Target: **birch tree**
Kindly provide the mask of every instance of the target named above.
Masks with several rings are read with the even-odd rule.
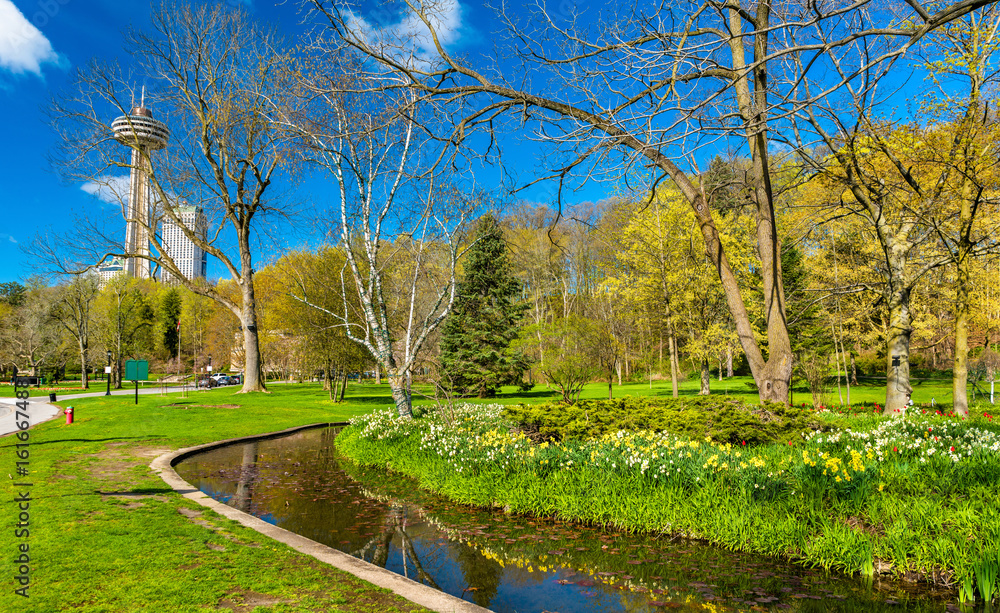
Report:
[[[307,103],[295,113],[275,113],[272,120],[299,140],[308,161],[324,170],[331,180],[335,207],[329,235],[343,257],[341,305],[321,304],[311,299],[306,284],[299,285],[297,298],[336,317],[350,340],[363,346],[386,373],[398,415],[411,416],[410,380],[419,356],[429,337],[449,314],[456,295],[456,266],[465,248],[461,241],[467,220],[480,208],[475,196],[447,183],[439,169],[446,152],[426,136],[425,127],[434,120],[432,110],[414,104],[414,92],[392,90],[387,83],[367,95],[358,95],[345,84],[355,65],[337,63],[337,54],[321,45],[317,46],[318,65],[302,72],[299,87]],[[359,313],[353,316],[346,290],[356,291]]]

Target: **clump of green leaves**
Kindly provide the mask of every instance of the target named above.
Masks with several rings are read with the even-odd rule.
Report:
[[[807,409],[774,403],[749,404],[737,398],[716,397],[668,398],[627,397],[613,400],[582,400],[571,406],[560,403],[534,405],[514,405],[506,407],[507,415],[527,432],[536,433],[542,438],[557,440],[589,440],[622,430],[631,431],[645,430],[686,435],[695,439],[710,438],[715,441],[731,443],[735,445],[799,441],[803,432],[820,429],[820,424]]]

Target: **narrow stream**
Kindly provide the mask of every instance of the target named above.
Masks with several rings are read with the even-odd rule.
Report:
[[[634,535],[563,522],[521,517],[463,507],[418,488],[413,480],[379,470],[359,467],[341,457],[334,446],[335,429],[312,429],[284,437],[225,447],[190,457],[174,467],[183,478],[212,497],[276,525],[500,613],[646,612],[677,611],[929,612],[960,611],[952,596],[907,584],[875,581],[869,584],[752,555],[735,553],[699,543],[660,536]]]

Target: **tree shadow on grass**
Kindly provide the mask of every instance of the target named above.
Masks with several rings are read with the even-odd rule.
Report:
[[[173,494],[176,490],[169,487],[164,487],[160,488],[135,488],[128,490],[108,491],[95,489],[93,493],[103,496],[128,497],[146,497],[158,495]],[[190,491],[198,491],[196,488]]]

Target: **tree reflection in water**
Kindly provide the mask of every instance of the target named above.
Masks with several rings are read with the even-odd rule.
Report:
[[[253,490],[258,474],[257,464],[259,443],[254,441],[243,445],[242,458],[235,493],[230,504],[242,512],[250,513],[253,500]]]
[[[403,558],[404,576],[408,576],[408,561],[412,564],[416,572],[417,580],[439,590],[440,588],[431,576],[425,571],[415,550],[412,539],[407,533],[407,516],[405,506],[397,502],[392,502],[386,514],[382,529],[358,550],[351,553],[356,557],[363,559],[383,568],[387,566],[388,558],[393,538],[399,536]]]

